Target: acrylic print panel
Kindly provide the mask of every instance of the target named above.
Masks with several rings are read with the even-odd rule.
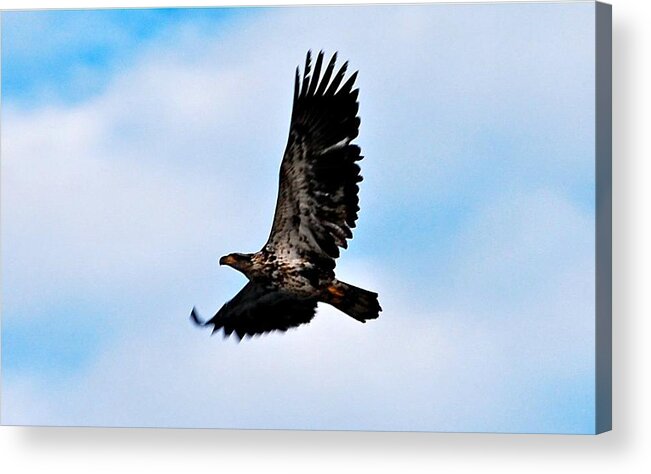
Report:
[[[116,426],[557,433],[595,433],[609,428],[609,8],[589,2],[330,7],[15,11],[2,14],[2,423],[10,425]],[[309,49],[312,53],[309,75],[304,64]],[[347,60],[349,68],[341,78],[336,73]],[[247,289],[221,310],[249,281]]]

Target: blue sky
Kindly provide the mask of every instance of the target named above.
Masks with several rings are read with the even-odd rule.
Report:
[[[78,102],[101,92],[116,74],[132,65],[139,51],[151,44],[156,44],[175,26],[190,23],[208,33],[216,33],[227,22],[234,23],[242,10],[226,8],[207,9],[197,8],[193,9],[143,9],[19,11],[3,13],[2,33],[3,47],[3,81],[4,99],[26,106],[38,106],[47,101]]]
[[[23,424],[553,432],[587,433],[594,431],[594,6],[589,3],[379,7],[15,12],[3,14],[2,179],[3,423]],[[359,70],[362,164],[361,216],[351,246],[337,264],[340,278],[379,292],[384,310],[379,320],[362,326],[324,305],[311,325],[285,335],[275,334],[239,344],[210,337],[188,324],[187,315],[194,304],[207,315],[241,288],[243,276],[217,266],[219,256],[232,251],[255,251],[267,237],[275,200],[277,171],[287,135],[294,69],[309,49],[335,51]]]

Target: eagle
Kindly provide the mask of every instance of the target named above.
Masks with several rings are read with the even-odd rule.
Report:
[[[335,73],[337,57],[336,51],[324,69],[324,52],[320,51],[312,70],[312,55],[308,50],[302,80],[299,66],[296,69],[289,137],[280,167],[279,188],[271,232],[265,245],[257,253],[231,253],[220,258],[219,265],[227,265],[243,273],[249,280],[242,290],[207,321],[202,320],[194,307],[190,319],[199,326],[212,326],[212,334],[223,328],[224,338],[234,333],[240,339],[274,331],[282,331],[308,323],[313,319],[319,302],[327,303],[360,322],[378,318],[381,309],[378,294],[338,280],[335,276],[335,261],[340,255],[340,248],[347,248],[347,240],[352,238],[359,211],[359,183],[363,180],[359,163],[362,159],[360,147],[352,142],[358,135],[360,124],[358,99],[359,89],[354,88],[358,70],[346,79],[347,61]]]

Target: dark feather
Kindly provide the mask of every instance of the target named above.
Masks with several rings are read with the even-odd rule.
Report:
[[[359,211],[358,184],[361,180],[360,169],[356,162],[361,160],[360,148],[350,142],[358,136],[360,121],[358,117],[358,89],[352,90],[358,73],[354,73],[340,88],[346,74],[346,62],[329,82],[335,67],[336,53],[320,77],[324,54],[320,52],[310,76],[311,56],[308,52],[299,95],[295,94],[288,142],[281,166],[278,199],[270,237],[265,247],[268,251],[304,255],[313,254],[328,258],[339,257],[339,248],[347,248],[346,239],[351,238]],[[300,87],[297,81],[296,90]]]
[[[315,95],[319,96],[323,95],[330,80],[336,63],[337,53],[335,52],[332,57],[327,67],[321,80]]]
[[[303,83],[301,93],[301,97],[305,97],[307,93],[307,91],[309,84],[308,77],[310,72],[311,66],[311,51],[308,51],[306,58],[305,66],[304,70]]]
[[[345,76],[346,71],[347,73],[348,62],[345,62],[338,72],[330,85],[324,94],[324,95],[328,96],[330,95],[334,95],[337,89]]]
[[[213,334],[223,328],[225,338],[235,332],[239,339],[245,337],[277,330],[282,331],[310,322],[314,316],[317,304],[317,299],[301,299],[283,292],[266,288],[258,284],[249,282],[233,299],[228,302],[208,321],[201,321],[195,309],[192,310],[191,317],[192,321],[201,326],[213,325]]]
[[[319,78],[323,59],[323,51],[320,51],[318,55],[314,70],[311,77],[310,85],[307,94],[309,96],[315,95],[314,94],[317,86],[319,82]]]

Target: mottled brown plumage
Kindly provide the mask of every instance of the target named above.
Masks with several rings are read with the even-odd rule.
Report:
[[[289,138],[280,169],[279,189],[272,229],[265,245],[255,254],[231,254],[221,258],[220,263],[233,267],[246,275],[250,282],[210,320],[202,323],[193,309],[192,319],[200,325],[213,325],[213,332],[223,328],[225,336],[235,332],[239,338],[275,330],[285,330],[308,322],[313,319],[318,301],[329,303],[359,321],[377,318],[381,310],[376,294],[339,281],[334,277],[335,260],[340,254],[339,248],[346,248],[355,226],[359,211],[358,184],[362,179],[358,163],[362,158],[359,147],[351,142],[358,136],[360,121],[358,114],[358,89],[353,89],[357,71],[345,81],[347,62],[335,74],[336,52],[321,75],[324,52],[319,52],[313,72],[311,66],[311,55],[308,51],[302,80],[297,67]]]

